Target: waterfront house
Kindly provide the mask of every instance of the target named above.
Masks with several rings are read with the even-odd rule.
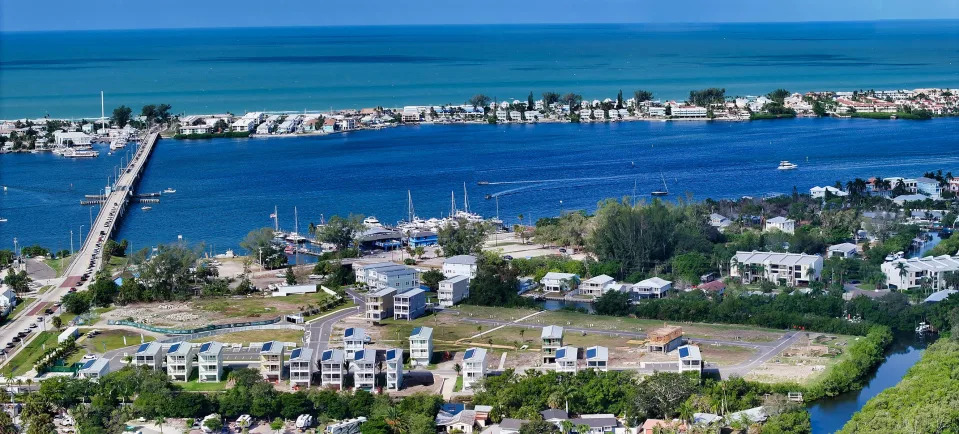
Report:
[[[393,311],[393,316],[395,320],[412,320],[424,314],[426,310],[426,295],[424,289],[416,288],[394,296]]]
[[[556,351],[563,346],[563,339],[564,329],[560,326],[551,325],[549,326],[543,327],[541,334],[543,361],[544,364],[548,364],[555,363]]]
[[[941,198],[942,189],[940,184],[937,180],[925,177],[920,177],[915,179],[917,193],[926,195],[933,199],[937,200]]]
[[[231,132],[253,132],[257,124],[254,119],[246,117],[241,118],[236,120],[231,124]]]
[[[571,346],[563,346],[556,351],[555,356],[555,368],[556,372],[576,373],[577,371],[578,348]]]
[[[699,347],[692,345],[685,345],[678,348],[678,365],[680,373],[689,372],[697,372],[701,377],[703,368],[703,361]]]
[[[855,244],[847,242],[829,246],[827,249],[827,257],[851,258],[856,256],[858,253],[858,246]]]
[[[486,360],[487,350],[483,348],[470,347],[465,352],[462,367],[463,385],[463,389],[470,389],[485,377],[486,373]]]
[[[605,120],[606,118],[605,111],[601,109],[596,109],[592,110],[592,116],[597,120]]]
[[[672,282],[655,276],[631,285],[631,295],[633,299],[662,298],[672,287]]]
[[[832,196],[837,197],[844,197],[848,195],[848,193],[844,191],[834,187],[830,186],[818,187],[820,186],[815,186],[810,189],[810,197],[817,199],[822,199],[826,197],[827,193]]]
[[[392,318],[393,314],[393,309],[394,297],[398,289],[390,287],[386,287],[375,291],[366,295],[366,321],[373,323],[378,323],[382,320]]]
[[[527,122],[534,122],[538,121],[541,116],[540,112],[539,112],[535,110],[528,110],[523,113],[523,115]]]
[[[427,366],[432,359],[433,347],[432,337],[433,329],[429,327],[415,327],[412,331],[409,337],[410,359],[411,365]]]
[[[519,111],[515,111],[515,110],[509,112],[509,117],[510,121],[515,122],[519,122],[523,120],[522,117],[522,113]]]
[[[705,118],[708,114],[708,110],[704,107],[693,106],[680,106],[672,107],[671,112],[671,116],[678,118]]]
[[[325,118],[323,122],[322,129],[323,133],[334,133],[337,129],[337,123],[336,119],[332,118]]]
[[[376,350],[372,349],[365,349],[354,352],[352,363],[354,374],[354,387],[357,389],[363,389],[369,391],[375,387],[375,381],[377,373]]]
[[[437,245],[438,241],[438,233],[431,231],[418,231],[412,233],[409,237],[407,242],[410,247],[414,248],[422,246],[424,247]]]
[[[140,345],[137,350],[132,360],[132,364],[135,366],[146,366],[152,369],[157,370],[162,369],[163,361],[160,354],[162,350],[161,344],[158,342],[148,342]]]
[[[495,115],[497,119],[498,120],[502,122],[508,121],[508,112],[505,110],[501,109],[495,111]]]
[[[793,234],[795,230],[795,221],[791,219],[782,216],[778,216],[767,220],[765,224],[764,231],[768,232],[774,230],[778,230],[784,233]]]
[[[608,112],[608,116],[610,120],[615,120],[619,119],[619,112],[616,110],[609,110]]]
[[[608,371],[608,351],[607,347],[601,346],[593,346],[587,348],[585,355],[586,357],[586,368],[601,371]]]
[[[186,342],[179,342],[172,345],[168,350],[166,354],[166,367],[169,378],[173,381],[188,381],[193,369],[194,358],[198,349],[192,343]]]
[[[336,349],[328,349],[323,352],[320,359],[321,383],[322,387],[332,387],[338,389],[342,389],[347,371],[345,363],[345,359],[343,351]]]
[[[732,221],[726,217],[722,215],[715,213],[711,213],[709,217],[709,225],[715,228],[721,232],[725,230],[725,228],[731,225]]]
[[[468,276],[456,275],[439,282],[438,295],[438,302],[441,307],[451,307],[458,303],[469,296],[469,280]]]
[[[199,372],[197,382],[217,382],[222,381],[222,361],[223,344],[219,342],[206,342],[201,345],[197,357],[198,370]]]
[[[403,357],[403,350],[399,348],[393,348],[387,350],[385,354],[386,376],[386,388],[389,390],[399,390],[402,388],[403,378],[403,368],[404,364]]]
[[[419,107],[415,106],[404,106],[401,116],[402,122],[420,122],[422,119],[422,112]]]
[[[17,298],[16,293],[8,286],[0,283],[0,314],[7,315],[16,307],[17,303]]]
[[[760,252],[756,251],[750,252],[740,252],[736,253],[731,260],[730,269],[730,277],[739,278],[745,283],[750,283],[763,279],[780,285],[797,286],[806,286],[812,281],[819,280],[823,264],[823,258],[818,255],[811,255],[791,253]]]
[[[198,125],[182,125],[180,128],[179,133],[184,135],[201,134],[207,134],[212,132],[212,126],[204,124],[200,124]]]
[[[313,349],[308,347],[298,348],[291,351],[289,362],[289,377],[290,385],[296,387],[309,387],[312,381],[313,369]]]
[[[351,327],[344,330],[343,339],[344,352],[347,358],[348,359],[352,359],[354,355],[357,351],[361,351],[365,349],[366,337],[365,329],[356,327]]]
[[[281,381],[284,364],[285,349],[282,342],[273,341],[263,343],[260,352],[260,368],[261,374],[266,381]]]
[[[472,255],[457,255],[445,259],[443,263],[443,273],[446,277],[459,275],[468,277],[470,279],[475,278],[477,270],[477,258]]]
[[[540,283],[543,285],[543,290],[546,292],[562,292],[576,289],[579,282],[579,276],[571,273],[549,272],[541,279]]]
[[[942,255],[933,257],[929,256],[916,258],[902,259],[885,262],[879,266],[886,277],[887,284],[892,288],[903,290],[920,287],[924,279],[928,279],[931,289],[935,291],[946,288],[945,278],[950,273],[959,271],[959,256]]]
[[[356,119],[351,117],[340,119],[337,120],[337,126],[340,130],[344,131],[348,131],[355,130],[357,127]]]
[[[87,379],[97,381],[110,372],[110,360],[106,358],[100,357],[85,362],[78,371],[79,378]]]
[[[647,112],[650,117],[666,117],[666,107],[662,106],[648,106]]]
[[[615,279],[608,275],[602,274],[583,281],[580,286],[580,291],[582,295],[597,297],[599,297],[609,290],[611,285],[615,283]]]

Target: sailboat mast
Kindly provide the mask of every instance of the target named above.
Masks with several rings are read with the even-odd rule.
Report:
[[[455,213],[455,195],[453,191],[451,191],[451,211],[449,215],[450,218],[454,217]]]
[[[274,217],[275,227],[275,232],[279,232],[278,223],[278,210],[276,204],[273,216]]]
[[[464,211],[469,214],[469,206],[467,192],[466,188],[466,184],[464,181],[463,185],[464,193]]]
[[[412,223],[414,218],[414,210],[411,196],[411,192],[412,191],[408,190],[408,222]]]
[[[295,253],[294,265],[298,265],[298,261],[299,247],[298,245],[299,241],[298,237],[300,236],[298,232],[298,215],[297,208],[295,205],[294,210],[294,231],[295,235],[293,241],[293,245]]]

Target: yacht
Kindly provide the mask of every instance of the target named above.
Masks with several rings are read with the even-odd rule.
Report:
[[[366,217],[363,221],[363,225],[364,224],[368,226],[377,226],[381,225],[380,221],[374,216],[368,216],[370,217]]]
[[[142,209],[140,210],[147,211],[152,209],[152,207],[148,206],[144,206],[140,208]]]
[[[0,217],[0,223],[6,222],[8,221],[7,218]]]
[[[88,150],[81,150],[73,148],[68,148],[63,151],[61,155],[65,157],[72,158],[93,158],[98,157],[99,153],[98,151]]]
[[[778,170],[790,170],[798,168],[799,167],[795,164],[785,160],[784,160],[779,163]]]
[[[932,330],[931,325],[924,321],[919,323],[919,325],[915,328],[915,332],[918,334],[923,334],[932,332]]]
[[[165,188],[167,189],[163,190],[163,193],[167,194],[171,194],[176,193],[176,190],[172,188]]]
[[[126,139],[122,137],[116,137],[111,141],[110,146],[110,150],[113,151],[120,149],[125,147],[127,143]]]

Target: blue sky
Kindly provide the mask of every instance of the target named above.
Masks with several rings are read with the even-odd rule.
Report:
[[[673,1],[651,0],[492,0],[470,1],[404,0],[229,0],[168,0],[157,2],[137,0],[0,0],[0,31],[229,27],[363,25],[571,23],[680,23],[837,21],[908,19],[959,19],[959,0],[685,0]]]

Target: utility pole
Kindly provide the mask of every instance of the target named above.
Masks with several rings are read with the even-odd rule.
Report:
[[[71,254],[72,256],[74,252],[73,239],[73,232],[74,231],[70,230],[70,244],[71,250],[70,248]]]

